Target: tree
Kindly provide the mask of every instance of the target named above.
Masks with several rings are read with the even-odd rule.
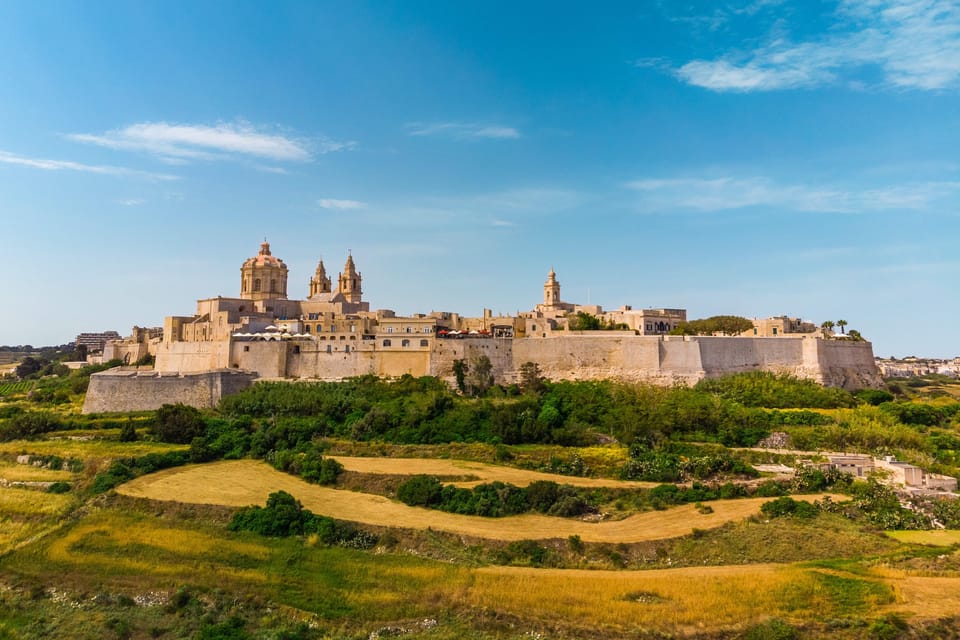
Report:
[[[201,413],[198,409],[182,404],[166,404],[156,411],[156,420],[150,430],[160,441],[178,444],[190,444],[194,438],[203,435],[206,426]]]
[[[575,316],[568,321],[568,328],[573,331],[597,330],[601,329],[601,320],[595,316],[581,311],[578,311]]]
[[[466,375],[468,371],[468,365],[464,359],[455,359],[453,362],[453,371],[458,389],[461,393],[465,393],[466,389]]]
[[[545,389],[544,379],[541,374],[541,371],[538,364],[534,362],[527,362],[522,364],[519,370],[519,386],[524,393],[539,393]]]
[[[847,336],[851,339],[855,341],[865,341],[860,332],[856,330],[852,329]]]
[[[485,394],[493,384],[494,380],[492,373],[492,364],[488,356],[484,355],[476,355],[471,358],[467,380],[466,380],[469,393],[474,396],[481,396]]]
[[[44,360],[40,358],[31,356],[27,356],[23,360],[15,369],[15,373],[18,378],[22,380],[41,371],[46,364]]]
[[[714,335],[718,333],[729,336],[736,336],[753,328],[753,322],[749,319],[737,316],[721,315],[702,319],[698,319],[678,324],[676,328],[670,331],[670,335]]]
[[[836,321],[836,325],[840,328],[842,335],[844,332],[844,327],[849,323],[845,320],[841,319]]]
[[[822,323],[821,327],[823,330],[824,335],[829,334],[827,333],[832,333],[833,329],[836,325],[832,320],[827,320]]]

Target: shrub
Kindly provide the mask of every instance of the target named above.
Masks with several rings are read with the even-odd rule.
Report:
[[[794,500],[788,496],[783,496],[770,502],[764,503],[761,507],[761,512],[768,517],[773,518],[789,516],[793,516],[805,519],[815,517],[819,512],[817,507],[807,502]]]
[[[69,483],[62,481],[58,481],[50,485],[47,490],[48,493],[59,494],[66,493],[70,491],[71,487]]]
[[[63,424],[56,415],[46,412],[25,412],[14,413],[5,425],[0,426],[0,441],[7,441],[19,439],[33,438],[46,433],[64,428]]]
[[[149,430],[162,442],[181,444],[190,444],[194,438],[204,435],[205,425],[201,412],[196,408],[182,404],[170,405],[166,404],[156,411],[156,420]]]
[[[399,485],[397,491],[397,498],[401,501],[410,506],[430,506],[439,503],[443,486],[436,477],[424,475],[417,475]]]

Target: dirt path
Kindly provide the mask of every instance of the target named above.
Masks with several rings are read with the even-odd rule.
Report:
[[[526,486],[533,482],[542,480],[582,487],[600,487],[633,489],[654,487],[659,483],[588,478],[546,473],[488,464],[480,462],[452,459],[401,458],[373,457],[357,457],[335,455],[331,456],[341,463],[346,470],[364,473],[390,475],[413,475],[420,474],[461,477],[466,476],[475,477],[477,480],[451,482],[446,484],[468,487],[497,480],[519,486]]]
[[[428,528],[480,538],[504,540],[565,538],[576,534],[585,542],[636,542],[674,537],[689,534],[696,528],[707,529],[757,513],[767,498],[712,501],[713,513],[701,514],[690,504],[663,511],[641,513],[619,521],[592,522],[530,514],[496,519],[452,514],[439,511],[407,506],[380,496],[334,489],[309,484],[295,477],[278,471],[261,461],[239,460],[175,468],[143,476],[117,488],[117,492],[129,496],[188,503],[236,506],[263,505],[271,491],[284,490],[298,498],[305,507],[316,513],[365,524],[420,529]],[[812,500],[821,496],[807,496],[802,499]]]

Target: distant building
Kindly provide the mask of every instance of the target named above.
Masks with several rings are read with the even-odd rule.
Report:
[[[99,353],[103,351],[105,345],[108,341],[121,339],[120,334],[115,331],[106,331],[102,332],[87,332],[78,334],[75,341],[76,348],[85,347],[88,354]]]

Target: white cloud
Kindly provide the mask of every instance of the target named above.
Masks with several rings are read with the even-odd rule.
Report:
[[[147,200],[140,198],[132,198],[128,199],[121,199],[116,202],[122,206],[138,206],[144,204]]]
[[[0,163],[24,166],[47,171],[59,171],[64,170],[109,175],[141,177],[158,180],[178,180],[178,176],[166,174],[161,174],[107,165],[92,165],[69,161],[34,158],[30,158],[9,152],[0,150]]]
[[[673,74],[687,83],[716,91],[736,91],[743,92],[812,87],[835,83],[842,79],[856,86],[862,83],[851,74],[866,67],[879,67],[885,84],[897,88],[931,90],[954,88],[960,85],[960,6],[953,0],[841,0],[836,13],[837,23],[830,33],[808,41],[796,43],[785,37],[772,38],[768,44],[749,52],[731,53],[716,60],[693,60],[675,70]]]
[[[325,198],[318,201],[319,206],[325,209],[340,210],[353,210],[365,208],[365,203],[359,201],[343,199],[329,199]]]
[[[838,186],[824,186],[781,184],[763,177],[736,178],[732,177],[715,178],[691,178],[643,179],[630,182],[625,186],[642,194],[641,208],[646,211],[721,211],[756,206],[766,206],[786,210],[812,212],[854,213],[889,210],[924,210],[936,201],[960,192],[960,182],[923,182],[876,189],[851,189]]]
[[[439,123],[410,123],[406,125],[410,136],[442,136],[460,140],[483,139],[515,139],[522,136],[516,128],[495,124],[464,123],[456,122],[441,122]]]
[[[495,227],[513,227],[517,225],[514,222],[498,219],[492,219],[491,225]]]
[[[305,162],[312,158],[312,152],[324,154],[349,149],[355,146],[355,142],[342,142],[324,139],[311,143],[284,135],[260,131],[247,123],[222,123],[214,126],[182,124],[162,122],[145,122],[100,134],[68,134],[66,138],[79,142],[92,144],[113,149],[144,152],[156,155],[166,162],[178,165],[190,160],[207,160],[222,159],[236,156],[264,158],[275,161]]]

